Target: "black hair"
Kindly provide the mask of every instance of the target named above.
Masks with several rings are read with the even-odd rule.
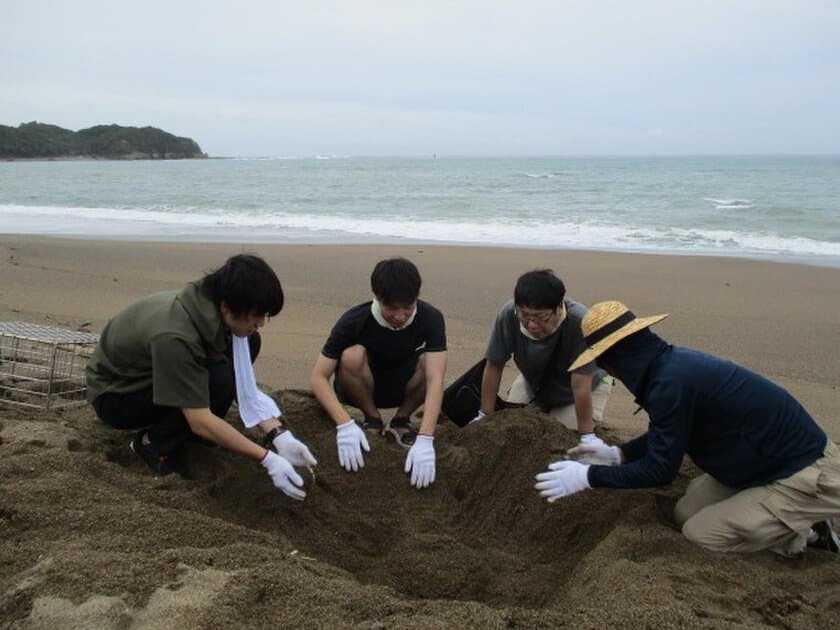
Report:
[[[417,267],[410,261],[401,257],[395,257],[378,262],[371,273],[371,289],[375,296],[383,303],[391,305],[412,303],[418,298],[422,281]]]
[[[235,317],[252,314],[273,316],[281,312],[284,302],[284,296],[281,284],[276,274],[266,262],[258,256],[250,254],[241,254],[230,257],[220,268],[205,275],[201,281],[202,294],[211,299],[219,308],[223,300]]]
[[[554,273],[551,269],[537,269],[525,273],[518,278],[514,293],[514,305],[537,309],[555,309],[562,304],[566,293],[565,285]]]

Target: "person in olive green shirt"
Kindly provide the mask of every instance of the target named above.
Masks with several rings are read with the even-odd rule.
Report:
[[[260,349],[259,329],[283,308],[284,297],[280,281],[267,263],[255,255],[233,255],[221,267],[179,291],[157,293],[142,299],[115,316],[105,327],[86,370],[89,400],[103,422],[118,429],[140,430],[129,445],[158,476],[178,471],[177,456],[184,442],[195,435],[258,461],[266,468],[275,486],[294,499],[304,499],[303,482],[293,466],[311,466],[317,463],[307,447],[280,423],[281,412],[266,395],[256,391],[251,364]],[[223,420],[235,396],[239,394],[242,415],[243,393],[236,386],[251,383],[249,395],[265,403],[256,412],[270,415],[254,416],[253,424],[263,430],[265,448],[256,444]],[[246,340],[245,360],[234,367],[233,346]]]

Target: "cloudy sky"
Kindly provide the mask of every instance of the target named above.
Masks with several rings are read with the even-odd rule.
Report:
[[[586,0],[497,0],[196,1],[0,0],[0,125],[36,120],[75,129],[102,123],[159,127],[195,139],[211,155],[554,154],[840,153],[840,0]]]

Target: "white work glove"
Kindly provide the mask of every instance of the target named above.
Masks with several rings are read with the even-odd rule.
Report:
[[[301,489],[303,485],[303,480],[288,461],[279,455],[267,449],[266,455],[260,463],[267,471],[276,487],[282,491],[288,496],[297,500],[303,500],[307,494]]]
[[[621,464],[622,456],[622,450],[617,446],[610,446],[606,444],[597,437],[598,443],[585,443],[581,439],[581,443],[567,452],[567,459],[573,460],[585,464],[589,464],[611,466],[616,466]]]
[[[342,424],[337,426],[337,433],[336,438],[340,465],[348,472],[355,472],[364,466],[364,461],[362,453],[362,448],[366,453],[371,450],[363,430],[352,419]]]
[[[594,433],[582,433],[579,440],[580,444],[586,444],[603,445],[606,443]]]
[[[410,481],[412,486],[419,489],[425,488],[431,485],[435,481],[436,463],[436,459],[433,441],[434,437],[426,435],[418,435],[413,446],[409,450],[406,457],[404,471],[407,473],[411,472],[411,476]]]
[[[549,465],[550,472],[541,473],[536,476],[537,482],[534,488],[540,491],[540,495],[547,498],[548,502],[553,502],[559,499],[590,488],[587,477],[589,466],[573,461],[558,461]]]
[[[481,421],[482,419],[486,417],[487,414],[480,410],[479,409],[476,415],[468,424],[470,424]]]
[[[312,454],[306,445],[294,437],[291,431],[287,430],[278,436],[272,441],[278,455],[282,456],[294,466],[310,467],[317,465],[317,461]]]

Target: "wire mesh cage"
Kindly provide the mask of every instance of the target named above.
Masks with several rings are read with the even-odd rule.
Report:
[[[40,325],[23,322],[0,322],[0,403],[32,408],[49,410],[84,403],[86,396],[85,368],[98,340],[98,335],[51,326]]]

